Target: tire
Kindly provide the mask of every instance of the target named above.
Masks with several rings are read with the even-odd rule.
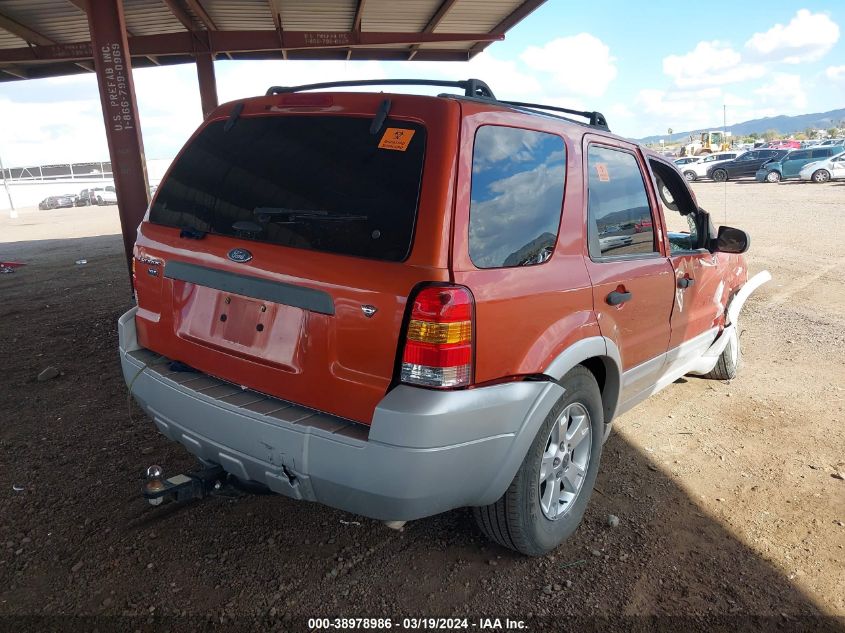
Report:
[[[713,369],[703,377],[716,380],[731,380],[737,376],[742,360],[739,336],[737,325],[735,323],[730,337],[726,346]]]
[[[779,172],[772,170],[767,173],[765,180],[770,183],[777,183],[781,181],[781,175]]]
[[[695,172],[691,171],[685,171],[683,175],[684,175],[685,180],[688,182],[693,182],[697,180],[697,176]]]
[[[594,486],[599,467],[604,429],[603,411],[600,391],[593,374],[582,365],[569,372],[561,382],[566,391],[553,407],[541,426],[512,482],[502,497],[491,505],[473,508],[476,521],[481,531],[492,541],[528,556],[540,556],[556,548],[576,530],[582,519]],[[565,423],[564,441],[575,449],[564,453],[559,451],[557,442],[552,446],[553,432],[561,421]],[[576,480],[574,493],[566,490],[571,478]],[[552,472],[541,482],[541,468]],[[563,487],[558,500],[554,499],[554,491]],[[575,495],[566,500],[564,493]],[[548,512],[557,515],[550,520]],[[571,431],[575,434],[570,437],[566,435]]]
[[[819,169],[813,173],[811,177],[813,182],[818,183],[824,183],[830,181],[831,177],[830,173],[824,169]]]
[[[717,182],[724,182],[728,180],[728,175],[725,169],[716,169],[712,175],[713,180]]]

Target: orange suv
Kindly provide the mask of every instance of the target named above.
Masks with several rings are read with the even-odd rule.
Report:
[[[137,305],[119,321],[121,365],[132,394],[166,436],[181,443],[203,463],[278,493],[387,521],[409,520],[472,505],[480,527],[492,540],[530,556],[553,549],[577,528],[593,489],[603,445],[614,418],[686,373],[732,378],[740,361],[737,322],[742,303],[769,275],[747,280],[745,232],[724,226],[716,232],[677,169],[661,157],[609,132],[602,114],[498,100],[480,80],[452,82],[397,80],[349,82],[271,89],[264,96],[219,106],[191,137],[163,180],[138,231],[133,260]],[[460,87],[465,94],[439,96],[323,91],[341,86],[397,83]]]

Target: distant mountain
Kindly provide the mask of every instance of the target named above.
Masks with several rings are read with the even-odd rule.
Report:
[[[769,130],[775,130],[785,135],[802,132],[808,128],[825,129],[832,127],[839,127],[841,122],[845,119],[845,108],[827,112],[790,116],[782,115],[751,120],[726,127],[735,136],[743,136],[753,133],[762,134]],[[687,138],[691,134],[696,134],[704,130],[702,129],[682,132],[676,132],[672,133],[672,139],[676,141]],[[659,141],[660,139],[669,140],[668,135],[663,134],[645,137],[637,140],[642,143],[650,143]],[[713,130],[720,130],[723,125],[718,124],[706,129]]]
[[[540,253],[543,249],[554,245],[556,240],[556,235],[546,232],[533,240],[516,251],[507,256],[504,263],[504,267],[509,267],[521,265],[530,260],[537,258]]]

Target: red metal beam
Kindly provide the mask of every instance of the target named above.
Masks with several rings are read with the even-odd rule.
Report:
[[[218,106],[218,99],[215,74],[213,62],[213,55],[209,53],[200,53],[196,55],[196,64],[203,116],[206,117]]]
[[[350,29],[354,32],[361,32],[362,24],[362,18],[366,3],[366,0],[358,0],[356,9],[353,20],[352,29]]]
[[[424,33],[429,33],[433,32],[456,2],[458,0],[444,0],[440,5],[437,10],[422,31]],[[416,44],[410,47],[409,61],[413,60],[420,47]]]
[[[353,19],[351,31],[353,32],[360,33],[362,28],[362,23],[363,13],[365,8],[366,0],[358,0],[355,13]],[[348,48],[346,58],[347,60],[351,59],[353,48]]]
[[[87,4],[87,0],[66,0],[71,4],[83,12],[87,16],[88,5]],[[158,67],[160,63],[154,56],[149,56],[148,60]],[[130,38],[134,36],[133,32],[127,28],[126,30],[127,34]]]
[[[547,0],[526,0],[520,6],[492,29],[491,33],[503,33],[512,28],[545,2]],[[470,49],[470,56],[473,56],[488,47],[491,41],[485,40],[480,40],[477,44]]]
[[[214,31],[218,30],[216,25],[210,16],[199,1],[200,0],[184,0],[198,18],[208,30]]]
[[[192,18],[176,0],[163,0],[164,3],[170,11],[185,28],[186,30],[191,31],[196,29]]]
[[[127,38],[122,0],[88,0],[89,9],[87,13],[92,40],[90,46],[97,53],[94,58],[120,217],[127,262],[131,269],[131,259],[137,228],[144,216],[149,199],[149,189]]]
[[[285,32],[266,31],[234,31],[200,32],[208,36],[208,52],[215,53],[321,49],[421,44],[431,42],[488,42],[504,40],[504,34],[442,33],[424,33],[340,32],[336,31],[306,32],[283,31]],[[0,63],[36,62],[41,61],[86,61],[92,58],[91,42],[74,43],[9,49],[0,49]],[[197,52],[195,33],[185,32],[132,37],[131,42],[131,54],[143,56],[156,55],[191,55]]]

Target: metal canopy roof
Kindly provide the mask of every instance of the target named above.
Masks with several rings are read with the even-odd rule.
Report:
[[[195,61],[195,54],[211,53],[218,59],[350,59],[467,61],[541,5],[543,0],[122,0],[133,68]],[[86,0],[1,0],[0,5],[0,82],[94,71]]]

